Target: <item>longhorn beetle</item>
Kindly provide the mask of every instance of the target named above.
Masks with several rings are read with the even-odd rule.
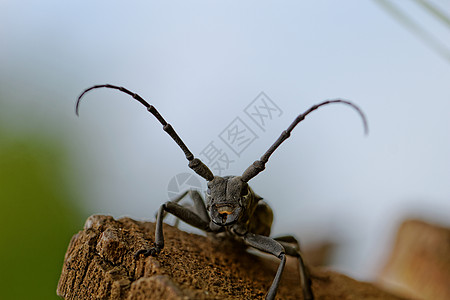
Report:
[[[248,186],[248,181],[264,170],[269,158],[273,153],[289,136],[297,124],[304,120],[306,116],[320,107],[335,103],[342,103],[355,109],[362,119],[365,133],[369,132],[368,127],[364,114],[359,107],[348,101],[339,99],[325,101],[313,106],[298,116],[265,153],[245,170],[241,176],[214,176],[210,169],[199,159],[194,156],[170,124],[166,122],[157,110],[140,96],[123,87],[107,84],[93,86],[83,91],[76,103],[76,114],[78,115],[80,101],[85,94],[93,89],[104,88],[116,89],[131,96],[145,106],[150,113],[163,125],[163,129],[181,148],[189,162],[188,166],[207,181],[206,200],[206,205],[198,191],[188,191],[173,200],[161,205],[158,211],[156,221],[155,242],[153,247],[137,251],[134,258],[139,259],[140,255],[149,256],[156,256],[164,248],[163,221],[166,213],[170,213],[187,223],[204,231],[217,234],[221,233],[241,239],[245,244],[264,252],[270,253],[280,259],[280,263],[272,283],[265,297],[270,300],[275,298],[281,277],[286,261],[286,255],[295,256],[298,260],[300,278],[304,299],[314,299],[309,272],[302,258],[297,240],[291,236],[276,238],[269,238],[273,217],[272,209]],[[177,203],[189,194],[195,206],[191,209]]]

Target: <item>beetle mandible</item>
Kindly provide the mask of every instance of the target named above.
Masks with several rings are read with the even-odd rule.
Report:
[[[242,240],[246,245],[276,256],[280,261],[276,274],[265,298],[271,300],[275,298],[286,261],[286,255],[293,256],[298,259],[300,278],[304,299],[314,299],[310,276],[299,249],[297,240],[292,236],[286,236],[278,238],[269,238],[273,217],[272,209],[248,186],[248,181],[264,170],[269,158],[273,153],[290,135],[295,126],[303,120],[309,114],[322,106],[335,103],[341,103],[349,106],[356,110],[362,119],[365,133],[367,134],[368,127],[365,115],[359,107],[348,101],[340,99],[328,100],[315,105],[296,117],[287,129],[283,131],[273,145],[257,160],[246,169],[241,176],[214,176],[210,169],[199,159],[195,157],[169,123],[167,123],[157,110],[140,96],[123,87],[107,84],[93,86],[83,91],[76,103],[76,114],[78,115],[80,101],[85,94],[93,89],[104,88],[116,89],[131,96],[145,106],[163,126],[163,130],[169,134],[182,150],[189,162],[188,166],[207,181],[206,204],[199,193],[193,190],[182,194],[177,198],[162,205],[158,211],[156,221],[155,242],[152,248],[139,250],[135,255],[136,260],[142,255],[147,256],[156,256],[164,248],[163,221],[166,213],[170,213],[189,224],[204,231],[217,234],[224,233]],[[188,193],[194,203],[193,209],[178,204]]]

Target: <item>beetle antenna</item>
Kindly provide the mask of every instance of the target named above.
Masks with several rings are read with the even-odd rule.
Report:
[[[153,105],[151,105],[140,96],[123,87],[107,84],[102,85],[96,85],[84,90],[77,100],[75,110],[78,117],[79,113],[79,108],[80,102],[83,96],[88,92],[94,89],[103,88],[109,88],[118,90],[131,96],[136,100],[146,107],[149,112],[153,114],[156,118],[163,126],[163,130],[168,133],[171,138],[175,141],[182,150],[186,157],[189,162],[189,167],[195,171],[199,175],[209,181],[211,181],[214,177],[214,176],[210,169],[199,159],[195,157],[175,131],[172,126],[168,123],[164,119]]]
[[[246,169],[241,177],[244,182],[247,182],[258,174],[265,169],[265,165],[272,154],[287,138],[289,138],[292,131],[298,123],[304,120],[306,116],[320,107],[323,106],[334,103],[342,103],[350,106],[356,110],[360,116],[361,116],[364,128],[364,132],[367,136],[368,132],[368,126],[366,118],[363,112],[359,107],[354,104],[350,102],[345,100],[338,99],[336,100],[329,100],[315,105],[310,108],[302,114],[297,117],[286,130],[282,132],[280,136],[276,141],[264,154],[260,159],[256,161]]]

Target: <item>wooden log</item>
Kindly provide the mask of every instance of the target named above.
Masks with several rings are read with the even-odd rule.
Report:
[[[169,225],[164,225],[165,241],[165,248],[158,256],[135,259],[134,255],[137,251],[151,246],[154,240],[155,223],[137,221],[127,218],[116,220],[109,216],[94,215],[88,218],[82,231],[76,234],[69,244],[57,290],[57,294],[65,299],[127,299],[131,300],[158,299],[178,300],[183,299],[263,299],[274,277],[279,261],[273,257],[248,252],[242,244],[235,241],[217,239],[183,232]],[[401,299],[377,288],[371,284],[357,281],[341,274],[312,267],[312,287],[317,299]],[[302,299],[301,290],[296,262],[294,258],[289,258],[276,299]]]
[[[446,300],[450,299],[450,229],[418,220],[406,220],[400,227],[397,234],[395,243],[389,258],[379,277],[380,285],[386,289],[399,294],[416,299],[437,300]]]

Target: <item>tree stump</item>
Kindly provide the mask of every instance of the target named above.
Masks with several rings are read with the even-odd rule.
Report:
[[[213,238],[187,233],[169,225],[164,225],[165,241],[165,248],[157,257],[133,258],[136,251],[152,246],[154,239],[155,224],[150,222],[141,222],[126,218],[115,220],[109,216],[94,215],[88,218],[82,231],[74,235],[69,245],[65,258],[62,272],[56,293],[65,299],[126,299],[130,300],[159,299],[179,300],[184,299],[263,299],[274,278],[279,261],[271,256],[258,254],[247,250],[244,245],[235,241]],[[317,268],[312,268],[312,287],[317,299],[401,299],[383,291],[368,283],[360,282],[338,273]],[[276,299],[302,299],[302,295],[296,260],[289,257]]]
[[[381,285],[387,289],[402,295],[413,297],[417,299],[436,300],[446,300],[450,299],[450,229],[418,220],[406,220],[400,227],[397,234],[395,243],[387,263],[380,275],[379,281]]]

